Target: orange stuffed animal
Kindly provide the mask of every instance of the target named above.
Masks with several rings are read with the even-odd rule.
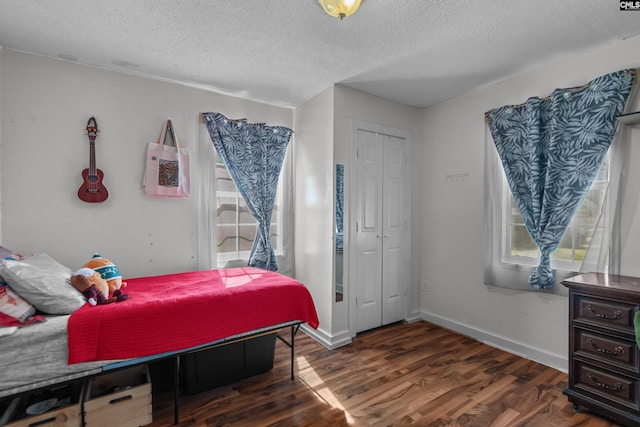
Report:
[[[82,267],[90,268],[99,273],[102,278],[107,282],[110,294],[119,289],[126,287],[126,282],[122,282],[122,277],[119,271],[113,262],[106,258],[103,258],[99,253],[95,253],[90,261],[89,261]]]
[[[115,291],[110,298],[109,295],[109,290],[107,282],[103,279],[99,273],[89,268],[80,268],[69,280],[71,285],[84,295],[90,305],[107,304],[113,302],[120,302],[128,299],[128,295],[122,294],[120,290]]]

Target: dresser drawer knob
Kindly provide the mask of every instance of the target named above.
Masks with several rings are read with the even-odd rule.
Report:
[[[598,313],[591,305],[586,305],[585,309],[590,312],[596,317],[604,319],[613,320],[619,319],[622,318],[622,311],[618,310],[617,310],[611,315]]]
[[[614,348],[614,351],[609,350],[605,348],[599,347],[592,339],[588,339],[587,342],[590,345],[598,352],[609,355],[615,355],[615,356],[624,354],[624,350],[622,347],[618,346]]]
[[[617,383],[613,386],[608,385],[601,382],[595,377],[591,374],[590,373],[587,375],[589,379],[599,387],[610,391],[616,391],[614,392],[620,391],[623,389],[623,385],[621,383]]]

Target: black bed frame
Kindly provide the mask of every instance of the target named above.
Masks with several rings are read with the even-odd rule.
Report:
[[[237,336],[231,337],[215,344],[208,346],[202,348],[205,349],[213,348],[256,337],[285,327],[290,326],[291,330],[291,337],[289,341],[279,333],[275,336],[281,341],[290,348],[291,352],[290,367],[290,379],[294,381],[295,355],[295,336],[303,322],[299,321],[296,321],[272,326],[268,328],[264,328]],[[180,359],[183,354],[189,353],[189,351],[181,352],[169,357],[173,357],[175,365],[174,390],[174,425],[179,424],[179,395],[180,373]]]
[[[163,354],[156,357],[152,356],[130,359],[112,363],[104,366],[99,372],[86,375],[82,377],[61,381],[57,383],[22,391],[15,394],[2,397],[1,400],[18,397],[24,395],[48,389],[52,387],[76,382],[81,380],[85,380],[119,370],[131,367],[161,360],[174,358],[175,369],[173,385],[174,397],[174,424],[179,424],[179,399],[180,377],[180,362],[181,356],[196,351],[200,351],[238,342],[256,337],[289,327],[291,328],[291,337],[289,341],[279,333],[276,333],[276,337],[291,349],[291,357],[290,378],[294,381],[295,357],[295,337],[301,325],[304,321],[297,320],[282,323],[236,335],[216,341],[212,343],[183,350]]]

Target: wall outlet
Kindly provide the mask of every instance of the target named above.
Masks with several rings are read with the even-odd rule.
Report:
[[[424,292],[428,292],[429,290],[429,281],[425,279],[425,280],[422,281],[422,291]]]

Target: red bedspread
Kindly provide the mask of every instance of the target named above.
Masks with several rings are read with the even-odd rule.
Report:
[[[314,304],[309,292],[302,283],[278,273],[247,267],[222,270],[210,270],[131,279],[126,280],[128,286],[122,290],[130,296],[127,301],[105,305],[92,306],[86,304],[70,316],[68,327],[69,364],[89,361],[133,358],[189,348],[239,334],[289,321],[300,320],[306,322],[315,329],[319,324]]]

